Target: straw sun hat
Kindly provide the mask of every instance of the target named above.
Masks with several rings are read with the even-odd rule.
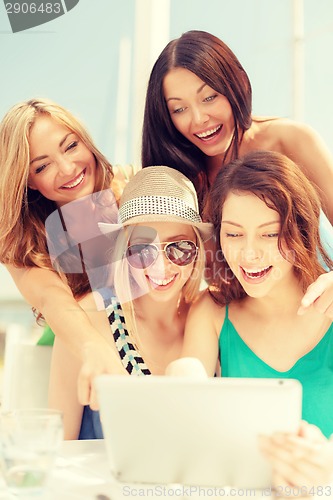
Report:
[[[196,227],[204,241],[212,237],[212,224],[202,222],[199,212],[197,197],[195,189],[191,181],[181,173],[174,169],[164,166],[151,166],[142,169],[133,177],[125,187],[120,201],[119,212],[119,224],[113,224],[100,222],[98,225],[102,233],[107,235],[122,227],[139,223],[168,222],[184,223]]]

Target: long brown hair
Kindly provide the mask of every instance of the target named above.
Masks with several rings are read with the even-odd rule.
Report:
[[[28,267],[35,266],[54,271],[48,252],[45,231],[45,219],[58,208],[53,201],[47,199],[37,191],[28,188],[29,162],[29,139],[30,129],[39,115],[47,115],[76,134],[80,139],[93,154],[96,160],[96,179],[95,192],[105,189],[110,187],[113,177],[112,166],[96,147],[88,133],[80,122],[66,109],[47,99],[32,99],[17,104],[10,109],[3,119],[0,125],[0,262],[18,267]],[[79,296],[89,290],[88,280],[81,274],[68,274],[67,280],[74,294]]]
[[[227,303],[235,299],[240,299],[246,295],[238,280],[233,275],[224,257],[220,242],[221,221],[224,204],[229,192],[248,192],[253,194],[263,201],[270,208],[278,212],[281,222],[281,228],[278,240],[278,244],[281,254],[287,258],[285,248],[292,252],[294,269],[303,291],[324,272],[324,263],[329,269],[333,269],[333,263],[325,251],[321,243],[319,233],[320,201],[314,187],[294,162],[280,153],[268,151],[256,151],[248,154],[240,159],[234,160],[220,170],[215,180],[208,197],[204,212],[207,219],[213,223],[217,249],[217,260],[215,270],[214,296],[222,303]]]
[[[142,165],[167,165],[180,171],[194,183],[197,190],[200,206],[208,187],[208,179],[206,169],[206,155],[179,132],[173,124],[164,98],[163,85],[164,76],[173,68],[184,68],[192,72],[213,89],[226,97],[231,105],[235,126],[231,147],[231,158],[236,158],[238,154],[239,143],[243,133],[251,126],[252,94],[251,85],[246,72],[233,52],[223,41],[211,34],[203,31],[192,30],[185,33],[179,38],[168,43],[156,61],[151,72],[146,95],[143,129],[142,152]]]

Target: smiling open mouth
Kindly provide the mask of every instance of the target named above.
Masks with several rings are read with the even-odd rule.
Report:
[[[149,275],[149,279],[154,285],[159,286],[166,286],[170,284],[171,282],[175,280],[176,275],[175,275],[171,277],[166,279],[160,279],[154,278],[150,276]]]
[[[196,136],[200,139],[206,141],[204,140],[209,140],[216,136],[220,131],[222,129],[222,125],[218,125],[218,126],[211,129],[205,132],[194,134]]]
[[[80,184],[81,184],[85,176],[86,171],[86,167],[80,174],[71,181],[68,183],[61,186],[61,189],[72,189],[76,187]]]
[[[258,269],[253,269],[249,270],[242,267],[241,268],[243,272],[246,277],[253,280],[262,278],[263,277],[272,269],[272,266],[269,266],[264,268]]]

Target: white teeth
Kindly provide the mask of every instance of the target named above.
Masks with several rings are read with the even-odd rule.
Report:
[[[66,184],[61,187],[67,189],[73,188],[80,184],[84,178],[85,172],[84,170],[79,177],[73,182],[70,184]]]
[[[170,283],[174,280],[174,276],[168,279],[160,279],[162,280],[155,278],[149,277],[149,278],[152,282],[158,286],[164,286]]]
[[[209,136],[218,131],[221,127],[221,125],[218,126],[208,131],[197,134],[194,134],[198,137],[201,138],[205,138]]]
[[[246,272],[251,274],[258,273],[268,270],[270,266],[268,266],[264,268],[255,268],[257,269],[251,268],[252,269],[247,269],[243,267],[243,270]]]
[[[242,268],[248,277],[254,279],[259,277],[269,270],[271,266],[268,266],[264,268],[251,269],[247,269],[243,267]]]

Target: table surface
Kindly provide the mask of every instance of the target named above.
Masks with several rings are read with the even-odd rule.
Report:
[[[195,500],[204,498],[217,499],[228,496],[237,499],[241,497],[260,498],[270,500],[270,492],[238,490],[231,491],[225,488],[210,488],[188,487],[176,484],[170,485],[124,484],[117,481],[112,475],[108,463],[105,447],[103,440],[84,440],[80,441],[64,441],[56,461],[55,467],[43,494],[32,497],[25,495],[19,497],[9,494],[3,481],[0,482],[0,500],[12,500],[16,499],[27,500],[33,499],[38,500],[124,500],[128,498],[164,499],[170,497]]]

